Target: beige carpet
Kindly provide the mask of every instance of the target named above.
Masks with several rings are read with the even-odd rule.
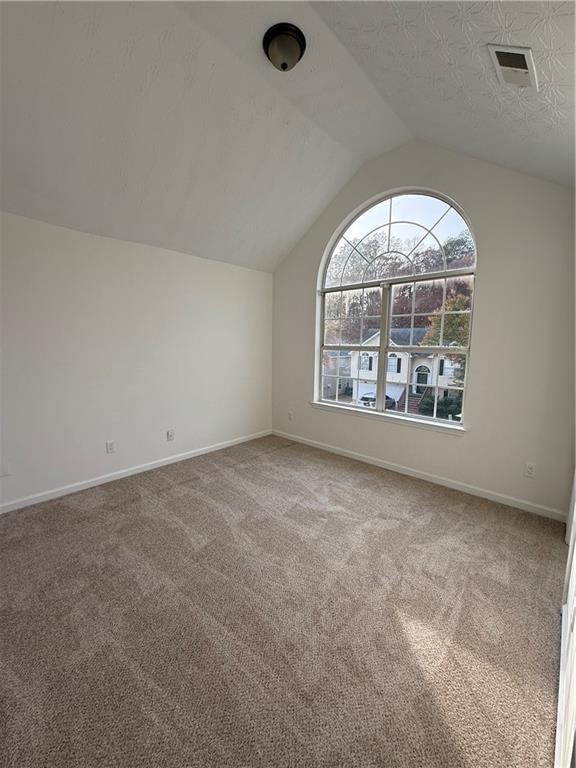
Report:
[[[559,609],[565,553],[561,524],[279,439],[270,437],[165,467],[1,517],[1,665],[4,708],[0,762],[10,767],[219,768],[373,768],[527,768],[552,766],[559,640]]]

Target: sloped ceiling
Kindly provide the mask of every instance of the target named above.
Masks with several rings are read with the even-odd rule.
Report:
[[[574,2],[523,2],[514,0],[510,2],[338,2],[314,3],[315,9],[358,62],[382,95],[416,136],[485,159],[571,185],[574,179]],[[487,47],[489,43],[532,47],[540,87],[538,92],[499,85]]]
[[[261,269],[273,270],[341,187],[365,160],[416,137],[566,183],[572,183],[573,89],[573,6],[569,3],[289,3],[2,3],[2,209],[88,232],[137,241]],[[543,89],[534,97],[499,87],[483,44],[488,41],[532,45]],[[309,44],[304,59],[291,73],[278,73],[266,60],[260,46],[264,31],[279,19],[297,23],[305,32]]]
[[[271,271],[366,157],[406,141],[412,135],[390,109],[356,63],[308,5],[246,4],[240,12],[231,4],[145,3],[2,3],[2,206],[7,211],[93,233],[141,242]],[[289,73],[276,72],[263,55],[261,40],[268,26],[280,18],[300,22],[308,37],[309,49],[299,67]],[[216,34],[222,26],[241,41],[242,56]],[[357,108],[362,113],[358,123],[349,119]]]

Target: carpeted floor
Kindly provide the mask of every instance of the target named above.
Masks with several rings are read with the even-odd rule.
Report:
[[[0,764],[13,767],[144,768],[458,768],[552,768],[559,639],[559,609],[565,553],[561,524],[271,436],[1,516],[1,666],[4,707]]]

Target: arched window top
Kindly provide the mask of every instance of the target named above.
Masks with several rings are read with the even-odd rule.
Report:
[[[333,247],[325,270],[323,288],[329,288],[389,280],[401,277],[411,277],[460,270],[473,270],[476,262],[476,250],[472,235],[463,217],[450,203],[439,197],[428,193],[398,193],[374,204],[365,210],[348,225]]]
[[[421,419],[461,428],[471,335],[476,256],[475,244],[468,225],[454,203],[426,191],[395,193],[368,207],[341,231],[325,265],[320,266],[322,286],[319,291],[318,336],[320,341],[315,398],[318,403],[331,407],[354,408],[393,418]]]

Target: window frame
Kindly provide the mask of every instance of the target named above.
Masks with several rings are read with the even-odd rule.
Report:
[[[450,198],[433,190],[422,188],[401,188],[376,197],[366,202],[349,216],[332,236],[325,251],[318,277],[317,298],[317,343],[315,351],[314,405],[339,410],[381,418],[386,417],[406,423],[465,431],[466,400],[474,315],[478,251],[475,236],[466,216],[458,204]],[[430,272],[409,276],[405,275],[397,277],[329,287],[324,287],[331,258],[345,231],[366,212],[380,203],[402,195],[421,195],[437,198],[451,207],[461,216],[474,242],[475,261],[473,266]],[[361,406],[330,401],[322,398],[322,363],[324,351],[368,351],[364,345],[336,345],[324,344],[325,298],[327,294],[363,289],[380,287],[382,294],[380,344],[371,350],[378,353],[376,384],[376,409],[368,409]],[[391,301],[392,286],[400,284],[414,284],[433,280],[471,276],[474,282],[470,305],[468,343],[467,347],[426,347],[415,345],[391,345],[389,336],[392,312]],[[436,370],[431,372],[435,379],[434,390],[434,411],[432,416],[386,410],[385,403],[389,356],[392,352],[400,357],[399,353],[408,353],[408,369],[406,373],[406,399],[409,393],[411,369],[410,354],[437,355]],[[457,387],[440,386],[440,358],[451,354],[464,356],[465,360],[465,372],[462,384]],[[436,414],[440,391],[446,389],[462,390],[461,421],[438,418]]]

